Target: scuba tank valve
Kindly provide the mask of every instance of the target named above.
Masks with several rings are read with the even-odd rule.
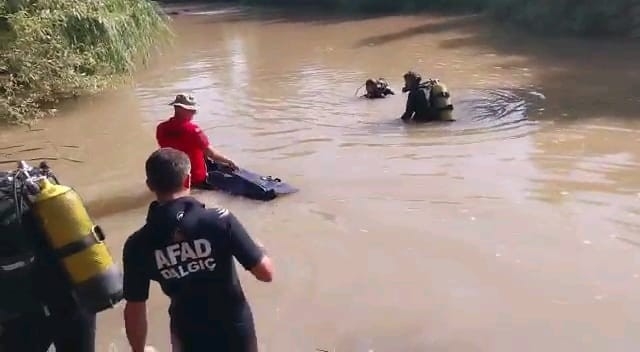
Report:
[[[29,173],[34,169],[24,161],[19,161],[18,166],[15,177],[21,181],[22,181],[28,193],[33,195],[39,192],[39,187],[36,181],[38,177]]]

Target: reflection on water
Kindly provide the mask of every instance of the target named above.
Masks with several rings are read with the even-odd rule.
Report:
[[[141,163],[153,147],[154,125],[172,114],[167,104],[179,91],[191,91],[202,105],[196,118],[216,146],[247,168],[281,177],[301,188],[302,192],[273,202],[259,203],[205,191],[195,195],[205,202],[227,205],[270,250],[278,267],[278,279],[268,287],[242,277],[255,312],[262,351],[312,351],[317,348],[334,351],[635,351],[638,344],[639,271],[640,181],[635,174],[640,162],[640,120],[627,119],[640,112],[640,101],[635,101],[640,51],[631,45],[606,44],[606,62],[598,53],[603,44],[577,41],[546,41],[494,33],[474,18],[448,19],[422,16],[317,20],[269,12],[253,18],[238,10],[222,16],[217,7],[208,15],[177,16],[173,24],[180,40],[148,69],[138,74],[135,86],[69,106],[60,119],[43,122],[41,131],[0,133],[1,160],[48,157],[64,181],[77,187],[110,235],[109,244],[118,257],[124,238],[142,223],[148,198]],[[402,74],[409,68],[444,81],[453,93],[456,123],[409,126],[399,121],[407,96],[400,93]],[[149,302],[150,342],[162,351],[168,350],[166,300],[155,287]],[[100,315],[100,350],[125,349],[120,307]],[[367,77],[387,77],[397,95],[374,101],[354,97],[354,91]],[[611,86],[589,82],[619,82]]]

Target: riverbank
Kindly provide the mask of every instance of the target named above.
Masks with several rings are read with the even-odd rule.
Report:
[[[283,7],[306,7],[311,6],[328,10],[352,13],[401,13],[421,11],[456,12],[485,12],[500,22],[512,24],[538,34],[570,34],[582,36],[640,36],[640,5],[632,0],[588,1],[579,2],[568,0],[561,0],[541,2],[537,0],[434,0],[430,1],[418,0],[319,0],[240,0],[240,2],[255,5],[267,5]]]
[[[0,104],[0,121],[11,123],[27,123],[52,112],[59,101],[100,91],[117,83],[119,79],[131,73],[151,52],[159,38],[167,38],[170,33],[161,10],[154,2],[143,0],[106,0],[91,2],[76,0],[52,0],[33,2],[16,0],[0,2]]]
[[[103,0],[98,4],[79,1],[48,0],[20,8],[20,0],[0,2],[0,105],[0,122],[27,123],[52,112],[59,101],[103,90],[135,70],[137,59],[147,57],[155,45],[156,39],[170,37],[163,12],[173,15],[169,4],[180,3],[187,7],[194,6],[192,1],[162,1],[164,12],[154,2],[146,0]],[[640,7],[629,0],[593,1],[579,4],[565,0],[541,3],[525,0],[437,0],[429,1],[407,0],[398,1],[378,0],[269,0],[259,2],[260,6],[294,9],[312,6],[326,12],[340,13],[346,16],[360,15],[377,16],[395,13],[426,11],[457,13],[463,12],[484,13],[500,22],[514,24],[530,32],[552,34],[572,34],[584,36],[640,36]],[[235,0],[231,4],[258,4],[257,0]],[[199,3],[220,3],[214,0]]]

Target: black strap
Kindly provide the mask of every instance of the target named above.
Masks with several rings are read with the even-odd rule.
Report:
[[[62,247],[55,250],[55,254],[60,258],[64,258],[80,252],[96,244],[100,243],[105,240],[104,234],[102,230],[98,225],[94,225],[90,233],[79,240],[68,244]]]
[[[31,253],[26,253],[21,255],[5,258],[0,258],[0,274],[8,273],[11,272],[27,268],[32,264],[33,264],[35,260],[35,256]]]

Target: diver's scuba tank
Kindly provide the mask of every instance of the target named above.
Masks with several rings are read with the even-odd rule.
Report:
[[[453,110],[453,107],[450,94],[446,86],[437,79],[429,80],[430,86],[430,93],[429,97],[431,106],[438,110]]]
[[[437,79],[431,79],[426,82],[429,93],[429,102],[435,116],[438,120],[445,121],[455,121],[453,114],[453,107],[450,94],[446,86]]]
[[[384,92],[388,87],[389,89],[389,84],[387,80],[384,78],[379,78],[375,81],[377,89],[381,92]]]
[[[107,247],[104,242],[105,238],[101,228],[92,221],[79,195],[72,188],[59,184],[54,178],[43,176],[38,177],[31,177],[26,180],[33,216],[38,219],[49,246],[60,262],[61,266],[67,274],[72,288],[79,304],[88,311],[95,313],[111,308],[123,298],[123,290],[122,273],[114,262]]]

